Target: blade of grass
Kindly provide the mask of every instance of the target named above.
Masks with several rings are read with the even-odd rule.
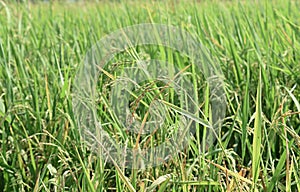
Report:
[[[255,120],[254,125],[253,143],[252,158],[252,175],[253,183],[252,188],[253,190],[256,189],[256,186],[258,179],[260,171],[261,151],[262,131],[262,112],[261,93],[261,88],[262,90],[261,83],[261,72],[259,72],[259,82],[257,87],[256,104]]]

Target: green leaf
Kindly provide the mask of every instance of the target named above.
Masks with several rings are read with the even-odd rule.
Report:
[[[260,71],[259,82],[259,83],[257,87],[256,104],[255,120],[254,125],[253,145],[253,150],[252,165],[252,169],[253,177],[252,175],[253,183],[253,189],[257,188],[255,186],[257,182],[259,176],[260,170],[261,149],[262,131],[262,114],[261,95],[261,73]]]
[[[6,111],[3,99],[1,97],[0,99],[0,114],[5,114]]]

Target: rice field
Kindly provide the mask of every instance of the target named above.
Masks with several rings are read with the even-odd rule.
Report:
[[[0,181],[0,191],[184,191],[300,191],[300,6],[300,2],[292,0],[256,1],[190,1],[186,0],[148,1],[80,1],[18,2],[0,0]],[[101,72],[94,78],[78,79],[78,73],[90,62],[87,58],[97,43],[112,34],[121,38],[120,29],[145,23],[172,26],[174,30],[186,31],[180,35],[173,34],[179,46],[186,44],[187,34],[202,46],[189,55],[165,46],[162,31],[143,31],[154,38],[157,44],[134,45],[111,55],[106,64],[97,68]],[[129,151],[149,149],[148,155],[152,157],[151,149],[169,142],[169,138],[182,138],[182,131],[191,127],[195,129],[184,138],[185,146],[176,151],[167,151],[171,154],[152,166],[140,166],[146,161],[134,159],[134,152],[122,155],[124,166],[108,152],[113,144]],[[141,60],[145,61],[150,71],[158,76],[164,72],[174,78],[180,77],[177,83],[191,92],[195,111],[191,113],[184,109],[191,108],[189,99],[164,79],[137,79],[141,73],[137,67]],[[90,124],[95,122],[87,119],[84,108],[76,108],[77,91],[92,86],[95,92],[85,92],[84,102],[92,98],[93,113],[112,144],[101,142],[102,134]],[[203,68],[191,57],[203,52],[207,54],[202,62],[211,62],[212,74],[217,69],[222,85],[223,100],[217,101],[212,97],[214,93],[206,73],[207,68]],[[205,145],[210,126],[221,111],[224,116],[213,141]],[[125,86],[124,74],[134,75],[134,87],[127,91],[128,101],[118,95]],[[99,48],[108,48],[119,43],[104,41]],[[160,110],[149,110],[155,101],[159,101]],[[89,130],[96,138],[86,138],[84,128]],[[138,32],[132,34],[131,38],[140,37]],[[133,166],[126,166],[130,160]],[[129,119],[124,114],[132,114]],[[143,132],[146,127],[150,132]],[[131,132],[133,126],[136,130]]]

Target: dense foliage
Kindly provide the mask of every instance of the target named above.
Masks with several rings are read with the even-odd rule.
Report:
[[[73,3],[48,3],[26,4],[6,3],[0,0],[0,165],[0,191],[142,191],[146,190],[167,191],[249,191],[255,189],[261,191],[300,191],[300,113],[300,54],[300,5],[298,1],[282,1],[236,2],[228,1],[200,2],[180,1],[131,2]],[[219,140],[205,153],[200,152],[199,146],[202,136],[198,134],[189,141],[189,147],[160,166],[143,170],[123,169],[109,163],[103,158],[92,152],[82,141],[74,119],[72,107],[72,84],[77,69],[86,53],[97,40],[109,33],[122,27],[140,23],[152,23],[152,22],[172,25],[184,28],[198,38],[220,64],[225,77],[227,104],[226,118],[224,122]],[[150,55],[150,57],[160,58],[163,52],[181,68],[186,66],[187,59],[168,49],[162,50],[156,47],[135,49],[137,53]],[[212,114],[204,97],[207,86],[200,73],[191,71],[191,79],[195,80],[194,89],[198,91],[203,112],[208,117]],[[121,129],[115,119],[110,117],[108,104],[99,100],[98,116],[110,124],[111,131],[117,133]],[[124,62],[122,56],[117,56],[112,62]],[[99,82],[99,91],[105,84]],[[131,54],[124,56],[127,60]],[[172,101],[171,95],[168,101]]]

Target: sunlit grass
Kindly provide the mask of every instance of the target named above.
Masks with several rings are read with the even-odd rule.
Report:
[[[0,191],[143,191],[147,190],[166,191],[248,191],[252,190],[265,191],[300,191],[299,179],[300,163],[300,104],[300,59],[300,22],[298,1],[281,1],[242,2],[222,1],[192,3],[188,1],[148,2],[137,2],[67,3],[20,4],[0,2],[0,152]],[[72,105],[72,85],[76,71],[88,50],[102,37],[122,27],[149,22],[168,24],[183,28],[197,37],[221,66],[225,79],[227,106],[226,118],[223,124],[219,139],[206,153],[202,153],[203,125],[198,125],[196,135],[190,139],[188,147],[172,159],[157,167],[141,170],[123,169],[92,152],[82,141],[74,117]],[[138,55],[167,61],[182,70],[190,64],[187,57],[164,47],[146,46],[135,49]],[[187,69],[188,77],[193,83],[193,88],[202,112],[209,118],[213,113],[209,105],[209,88],[200,71],[192,66]],[[105,99],[109,98],[109,91],[103,93],[99,101],[98,115],[106,123],[104,127],[118,135],[130,136],[120,125],[111,113]],[[108,73],[117,76],[116,68],[121,68],[130,59],[134,63],[136,55],[128,52],[115,57],[111,62],[115,67],[107,68]],[[165,103],[181,105],[181,100],[172,89],[167,89],[164,97],[160,97]],[[111,79],[104,75],[99,78],[98,90],[109,89]],[[156,96],[157,91],[146,94],[145,101]],[[157,141],[152,137],[145,145],[154,146]],[[167,117],[167,124],[177,124],[173,117]],[[142,114],[146,114],[147,105],[139,108]],[[151,84],[153,90],[159,87],[159,84]],[[156,138],[168,133],[161,131]]]

